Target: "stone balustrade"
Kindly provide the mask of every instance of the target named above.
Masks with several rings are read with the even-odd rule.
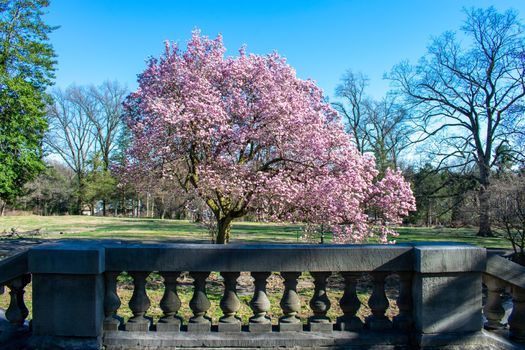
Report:
[[[440,348],[496,348],[519,346],[514,343],[506,343],[497,336],[489,336],[482,329],[482,276],[490,292],[484,314],[488,320],[487,328],[495,327],[497,317],[502,315],[497,303],[502,281],[520,287],[520,277],[494,279],[500,272],[493,262],[486,268],[486,253],[484,249],[462,244],[334,245],[306,245],[234,244],[223,246],[203,244],[155,244],[79,241],[63,241],[35,247],[17,260],[0,262],[0,284],[9,287],[10,303],[5,315],[14,327],[23,328],[28,313],[23,301],[24,289],[32,277],[32,307],[31,336],[26,344],[28,348],[48,349],[71,348],[94,349],[127,349],[227,347],[245,348],[266,347],[333,347],[397,349]],[[244,325],[238,315],[241,303],[237,294],[237,281],[241,272],[249,272],[253,280],[253,294],[249,303],[252,314]],[[163,295],[158,305],[162,311],[160,319],[154,323],[148,312],[154,303],[146,292],[146,280],[152,272],[158,272],[163,279]],[[133,315],[126,322],[117,314],[122,303],[117,292],[117,277],[124,271],[133,279],[133,292],[128,306]],[[224,292],[218,304],[223,313],[218,319],[211,319],[207,313],[212,304],[207,293],[207,279],[212,272],[220,274]],[[285,287],[278,303],[283,315],[272,319],[269,315],[271,304],[267,294],[267,280],[272,273],[280,273]],[[342,297],[337,300],[342,314],[330,319],[328,312],[332,306],[327,294],[327,279],[333,274],[339,274],[344,285]],[[188,305],[193,315],[186,319],[179,314],[183,304],[178,294],[178,276],[187,271],[193,280],[193,295]],[[524,299],[521,288],[516,288],[511,333],[514,340],[523,341]],[[308,304],[312,314],[302,319],[298,315],[302,307],[297,288],[299,278],[305,272],[313,278],[312,296]],[[364,273],[367,277],[372,290],[367,302],[371,315],[363,320],[357,316],[362,303],[357,294],[359,281]],[[386,317],[389,305],[384,282],[392,275],[396,276],[398,314],[392,318]]]
[[[517,264],[496,254],[488,256],[486,272],[483,276],[483,283],[486,287],[487,291],[487,295],[483,311],[486,321],[484,327],[488,330],[499,334],[508,335],[510,339],[521,343],[525,343],[525,267]],[[504,322],[505,311],[503,304],[502,296],[508,290],[512,297],[512,312],[508,318],[508,322]]]

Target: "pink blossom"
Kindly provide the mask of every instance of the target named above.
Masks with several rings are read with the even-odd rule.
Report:
[[[384,243],[395,233],[388,227],[399,223],[416,206],[410,187],[398,171],[388,171],[383,179],[378,181],[373,158],[360,154],[353,145],[349,135],[345,133],[337,112],[324,100],[322,91],[311,81],[297,78],[294,70],[276,53],[263,56],[248,54],[241,48],[239,56],[226,58],[221,36],[212,40],[195,31],[184,52],[175,45],[166,44],[166,51],[159,59],[151,59],[146,69],[139,77],[139,89],[128,98],[126,119],[132,133],[132,146],[128,155],[128,173],[138,173],[151,178],[173,178],[173,187],[194,193],[210,206],[218,221],[254,213],[262,219],[291,221],[332,227],[336,242],[359,242],[376,233]]]

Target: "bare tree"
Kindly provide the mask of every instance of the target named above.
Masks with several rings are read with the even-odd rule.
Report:
[[[107,81],[97,87],[93,86],[77,89],[73,97],[75,101],[80,107],[88,118],[92,125],[95,135],[97,146],[102,162],[103,171],[108,172],[110,165],[111,157],[116,146],[118,137],[122,131],[123,125],[121,117],[123,110],[123,102],[129,91],[117,82],[111,82]],[[106,199],[102,199],[102,210],[104,217],[106,214]]]
[[[365,103],[366,115],[364,126],[366,137],[371,150],[374,153],[379,170],[383,173],[389,168],[396,168],[399,166],[400,156],[411,144],[410,137],[412,130],[410,124],[411,116],[409,112],[398,104],[395,96],[391,94],[386,94],[388,95],[379,101],[369,100]]]
[[[409,136],[412,131],[409,126],[410,118],[409,112],[400,106],[395,95],[389,93],[382,99],[377,101],[365,95],[365,90],[368,85],[368,79],[365,75],[348,70],[342,78],[341,83],[336,89],[336,96],[344,100],[341,102],[336,102],[331,105],[341,114],[346,124],[348,132],[353,136],[353,140],[356,146],[361,153],[371,152],[375,155],[379,170],[383,172],[389,167],[394,168],[398,167],[400,154],[410,146]]]
[[[90,86],[86,94],[89,101],[86,107],[86,113],[95,127],[98,146],[102,159],[105,170],[109,169],[110,162],[112,154],[115,149],[118,136],[122,130],[123,124],[121,117],[123,112],[123,102],[128,93],[128,89],[117,82],[106,81],[98,87]]]
[[[500,13],[491,7],[487,9],[475,9],[465,10],[467,18],[461,30],[470,41],[468,48],[459,42],[454,33],[448,32],[435,39],[417,66],[402,63],[394,67],[389,77],[407,97],[407,103],[419,112],[417,140],[421,142],[437,137],[438,141],[434,140],[434,146],[439,146],[433,156],[440,166],[456,169],[469,169],[474,165],[477,170],[479,208],[479,236],[491,236],[490,194],[487,190],[490,183],[492,169],[502,157],[522,158],[522,153],[511,143],[516,134],[522,132],[518,128],[521,115],[519,107],[525,94],[525,41],[522,26],[515,11]]]
[[[347,131],[353,136],[353,140],[359,152],[363,153],[369,150],[369,145],[364,121],[365,117],[364,104],[367,98],[365,94],[365,90],[369,81],[368,77],[359,72],[355,74],[352,70],[348,70],[341,79],[341,83],[336,88],[336,96],[343,99],[345,103],[337,102],[332,104],[335,109],[342,115],[346,123]]]
[[[494,225],[501,230],[503,237],[511,242],[515,254],[513,260],[521,265],[525,265],[525,178],[521,175],[510,174],[494,180],[490,187],[491,197],[490,204],[494,214]]]
[[[49,130],[45,138],[46,145],[50,148],[51,152],[57,154],[68,166],[75,174],[77,190],[76,196],[77,200],[77,213],[80,213],[82,209],[82,204],[84,181],[88,171],[88,166],[90,158],[95,146],[95,130],[94,126],[82,107],[78,102],[78,96],[82,94],[82,89],[73,85],[64,91],[57,89],[52,94],[53,102],[48,108]]]

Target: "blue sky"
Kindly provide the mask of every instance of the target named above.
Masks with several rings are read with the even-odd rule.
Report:
[[[99,84],[105,80],[118,80],[132,89],[136,88],[136,75],[144,69],[146,58],[161,54],[164,40],[176,41],[185,44],[194,28],[200,28],[203,34],[214,37],[221,32],[229,55],[235,55],[241,45],[246,44],[248,52],[264,54],[275,50],[287,58],[289,63],[296,69],[299,77],[313,79],[333,101],[334,90],[342,74],[348,69],[365,73],[371,78],[369,93],[378,99],[388,90],[388,83],[381,78],[395,64],[405,59],[414,61],[423,55],[431,38],[445,31],[458,29],[464,18],[462,7],[485,7],[493,5],[499,10],[513,8],[519,11],[521,19],[525,18],[525,0],[430,0],[292,1],[219,1],[205,0],[197,1],[52,0],[45,19],[49,24],[61,26],[50,36],[58,57],[56,86],[63,88],[71,84]]]

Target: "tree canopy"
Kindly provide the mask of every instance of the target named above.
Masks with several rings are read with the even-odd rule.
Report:
[[[399,172],[389,170],[381,181],[376,181],[377,172],[372,158],[359,153],[344,130],[338,115],[323,98],[322,92],[312,81],[298,79],[294,70],[277,54],[262,55],[247,54],[242,47],[237,57],[224,58],[225,49],[220,36],[212,40],[195,32],[185,51],[167,42],[165,53],[158,59],[152,59],[140,77],[138,90],[130,95],[127,104],[127,121],[132,133],[132,145],[129,155],[126,176],[129,180],[136,176],[153,176],[172,179],[173,184],[203,200],[212,211],[217,221],[216,243],[228,242],[232,220],[253,212],[262,218],[330,225],[338,241],[359,241],[376,232],[384,242],[391,232],[385,225],[399,222],[400,218],[414,208],[414,199],[408,183],[404,181]],[[369,225],[373,218],[377,226]]]
[[[45,90],[52,82],[55,62],[52,48],[48,41],[48,35],[54,28],[47,25],[41,20],[42,9],[48,5],[48,0],[2,0],[0,4],[0,190],[0,199],[4,204],[11,201],[22,193],[24,184],[31,180],[43,169],[41,144],[47,125],[45,117],[45,108],[47,97]]]

